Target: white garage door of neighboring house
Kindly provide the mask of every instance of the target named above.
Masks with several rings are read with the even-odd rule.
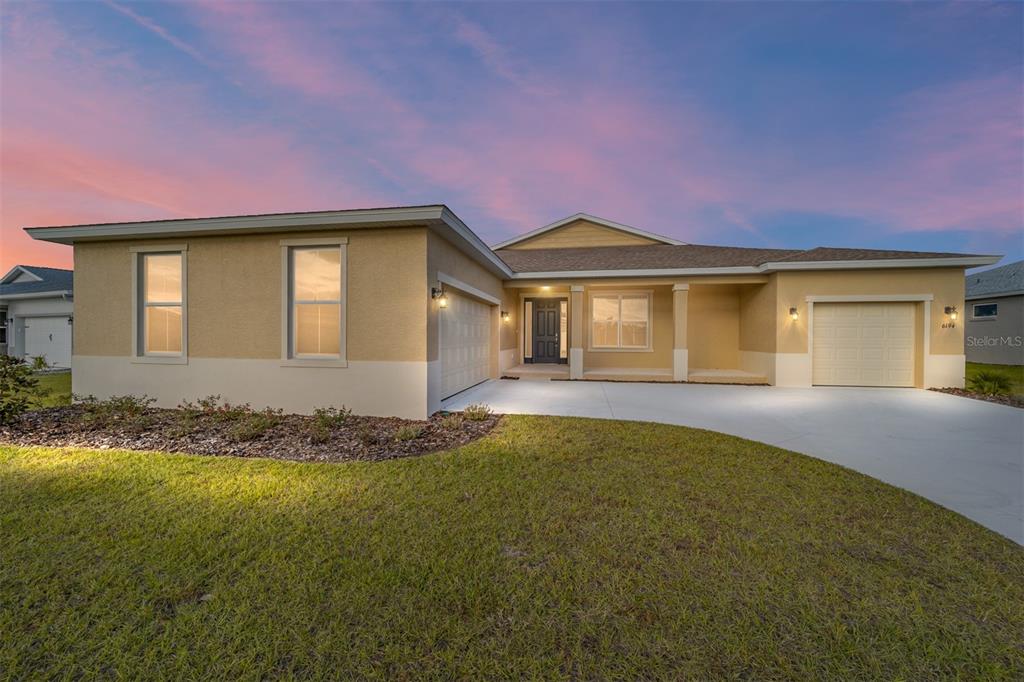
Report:
[[[491,306],[449,290],[446,294],[449,300],[448,308],[438,310],[441,318],[441,342],[440,347],[442,399],[488,379],[490,366]]]
[[[49,365],[57,367],[69,368],[71,364],[71,326],[66,315],[57,317],[26,317],[24,323],[25,356],[30,363],[33,357],[44,356]]]
[[[813,368],[812,383],[816,385],[881,386],[909,387],[914,385],[915,303],[815,303],[813,307]]]

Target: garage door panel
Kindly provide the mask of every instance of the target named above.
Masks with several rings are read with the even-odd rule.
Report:
[[[448,291],[449,306],[439,311],[441,319],[441,345],[440,350],[442,399],[484,381],[489,377],[490,369],[491,306],[455,292]]]
[[[29,358],[44,356],[50,366],[66,368],[71,367],[71,329],[68,316],[43,316],[41,317],[27,317],[24,322],[25,354]]]
[[[819,303],[814,306],[813,357],[812,383],[819,385],[912,386],[914,382],[914,303]]]

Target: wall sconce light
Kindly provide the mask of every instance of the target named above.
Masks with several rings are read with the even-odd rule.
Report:
[[[505,323],[508,323],[510,319],[510,313],[507,311],[502,310],[500,313],[501,320]]]
[[[439,308],[446,308],[448,305],[448,299],[442,287],[435,287],[431,289],[431,299],[437,300]]]
[[[945,314],[953,321],[957,320],[958,316],[957,306],[946,306],[944,310]]]
[[[792,320],[797,320],[799,319],[799,315],[798,311],[796,307],[790,307],[789,310],[789,314]]]

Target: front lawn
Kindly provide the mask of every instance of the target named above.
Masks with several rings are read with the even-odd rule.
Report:
[[[1024,366],[1010,365],[988,364],[968,362],[966,365],[966,382],[969,387],[973,378],[981,371],[989,371],[1001,374],[1007,377],[1011,384],[1010,394],[1024,399]]]
[[[458,450],[377,463],[316,464],[133,452],[0,446],[0,667],[5,677],[194,679],[319,678],[553,678],[1022,679],[1024,669],[1024,548],[924,499],[828,463],[722,434],[665,425],[547,417],[506,417],[490,435]]]
[[[41,374],[35,376],[42,393],[41,406],[46,407],[62,406],[71,404],[71,371],[55,373]]]

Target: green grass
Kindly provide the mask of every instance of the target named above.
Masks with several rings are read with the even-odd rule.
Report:
[[[117,451],[0,447],[0,667],[5,677],[194,679],[321,678],[544,678],[1021,679],[1024,671],[1024,549],[919,497],[825,462],[721,434],[664,425],[562,418],[507,417],[492,436],[456,451],[382,463],[312,464]]]
[[[968,388],[972,379],[979,371],[992,371],[1003,374],[1009,378],[1012,384],[1011,393],[1020,397],[1024,397],[1024,366],[992,364],[975,363],[969,362],[966,365],[966,380]]]
[[[52,407],[71,404],[71,372],[62,372],[60,373],[35,375],[40,388],[48,391],[42,402],[44,407]]]

